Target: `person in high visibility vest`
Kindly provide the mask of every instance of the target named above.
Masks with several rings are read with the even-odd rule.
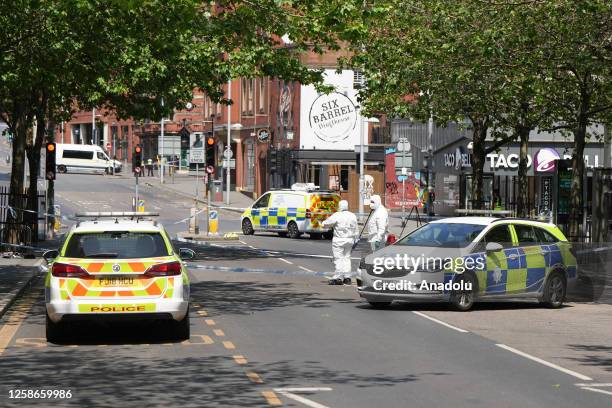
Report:
[[[147,161],[147,175],[150,176],[154,176],[153,171],[153,161],[150,157]]]

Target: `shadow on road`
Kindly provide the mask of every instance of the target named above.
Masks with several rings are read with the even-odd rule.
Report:
[[[473,311],[504,310],[542,309],[548,309],[546,305],[535,302],[517,300],[519,301],[507,301],[503,302],[497,301],[485,301],[475,303],[471,310],[467,312],[456,311],[456,313],[469,313]],[[434,302],[430,303],[416,302],[395,302],[384,310],[387,311],[455,311],[450,303],[446,302]],[[359,308],[376,310],[366,303],[358,306]],[[570,308],[573,306],[565,304],[561,309]]]
[[[314,308],[328,307],[338,303],[352,303],[357,304],[361,301],[348,298],[332,297],[313,291],[304,291],[296,290],[294,284],[279,282],[251,282],[247,281],[233,282],[213,280],[194,283],[191,286],[192,301],[201,303],[206,308],[224,314],[251,314],[257,311],[263,311],[283,307],[300,306]]]
[[[606,345],[591,345],[569,344],[569,347],[576,351],[590,353],[584,356],[570,358],[585,365],[586,365],[599,367],[607,371],[612,371],[612,346]]]

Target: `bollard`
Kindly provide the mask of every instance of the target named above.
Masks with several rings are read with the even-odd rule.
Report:
[[[214,235],[218,234],[218,212],[216,211],[210,211],[209,220],[209,233]]]

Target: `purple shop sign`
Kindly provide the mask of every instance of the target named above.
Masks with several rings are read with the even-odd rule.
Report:
[[[535,172],[544,173],[551,173],[555,171],[556,167],[556,162],[560,159],[560,155],[555,149],[551,148],[543,148],[536,152],[534,159],[535,168]]]

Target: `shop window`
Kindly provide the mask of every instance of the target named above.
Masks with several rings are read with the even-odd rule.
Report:
[[[348,191],[349,187],[349,172],[350,166],[346,165],[342,165],[341,167],[340,174],[340,186],[342,191]]]

